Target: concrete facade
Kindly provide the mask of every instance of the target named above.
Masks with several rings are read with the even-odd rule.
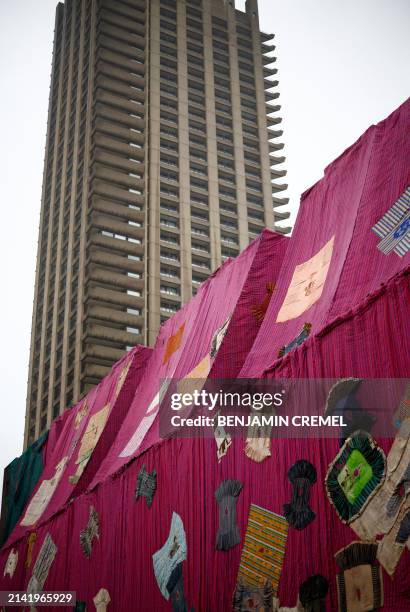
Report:
[[[32,327],[25,434],[26,447],[48,427],[53,419],[95,385],[126,350],[138,343],[153,344],[160,324],[190,298],[200,283],[229,256],[235,256],[266,226],[271,227],[290,216],[281,210],[288,200],[280,195],[287,187],[279,181],[287,172],[278,168],[285,160],[277,151],[283,148],[278,129],[277,81],[269,80],[275,75],[272,36],[259,31],[257,0],[248,0],[245,12],[237,11],[232,0],[68,0],[57,6]]]

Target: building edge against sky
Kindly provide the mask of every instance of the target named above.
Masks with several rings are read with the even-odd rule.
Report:
[[[257,0],[248,0],[245,13],[235,9],[233,2],[218,0],[127,0],[70,0],[57,5],[31,340],[24,446],[36,439],[56,416],[98,382],[129,347],[138,343],[153,344],[160,324],[190,298],[198,285],[228,257],[237,255],[266,226],[287,232],[275,224],[286,219],[283,177],[282,132],[275,125],[280,123],[276,75],[273,36],[259,31]]]

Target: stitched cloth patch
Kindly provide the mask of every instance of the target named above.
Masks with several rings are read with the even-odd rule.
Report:
[[[167,585],[172,573],[179,563],[185,560],[187,552],[186,538],[183,523],[181,518],[178,514],[174,512],[172,518],[169,536],[163,547],[152,555],[153,561],[154,573],[159,587],[163,596],[168,600],[170,596]]]
[[[388,254],[394,251],[398,255],[402,257],[409,251],[410,247],[410,187],[407,187],[405,191],[379,221],[373,226],[372,230],[381,240],[377,247],[383,253]]]
[[[284,346],[279,349],[278,354],[278,358],[282,357],[303,343],[309,335],[311,330],[312,324],[310,323],[305,323],[301,331],[289,344]]]
[[[320,299],[326,279],[332,256],[334,241],[334,235],[312,258],[296,266],[285,298],[277,316],[277,322],[284,322],[298,317]]]
[[[32,532],[29,536],[27,542],[27,552],[26,556],[25,565],[26,568],[30,568],[32,561],[33,548],[37,539],[37,534],[36,532]]]
[[[139,499],[139,497],[145,497],[148,508],[152,508],[151,507],[156,490],[157,486],[157,473],[155,469],[150,473],[146,470],[143,464],[137,477],[137,484],[135,494],[136,499]]]
[[[386,459],[383,451],[379,448],[370,435],[363,431],[359,431],[347,439],[334,460],[329,467],[325,481],[328,498],[334,506],[339,517],[344,523],[349,523],[361,513],[371,498],[384,481],[386,472]]]
[[[410,497],[407,497],[400,510],[391,528],[379,544],[378,551],[378,557],[379,561],[389,575],[393,576],[402,554],[406,545],[410,551]]]
[[[94,598],[93,600],[96,610],[96,612],[106,612],[106,610],[111,601],[111,599],[109,593],[107,589],[102,588],[97,594]]]
[[[91,556],[94,538],[99,539],[100,535],[100,530],[99,517],[97,512],[92,505],[90,508],[89,518],[86,529],[82,530],[80,533],[80,540],[81,546],[85,556],[89,559]]]
[[[299,589],[299,598],[304,610],[311,612],[325,612],[326,609],[325,604],[325,598],[327,594],[329,586],[328,580],[323,576],[319,574],[315,574],[302,583]]]
[[[236,520],[236,507],[238,497],[243,487],[242,483],[236,480],[227,479],[223,481],[215,492],[215,497],[219,507],[219,519],[220,523],[216,538],[216,549],[221,550],[228,550],[240,542],[240,535]]]
[[[179,563],[172,572],[167,584],[167,589],[170,594],[171,603],[173,612],[188,612],[187,604],[185,598],[183,578],[182,563]]]
[[[77,600],[76,603],[74,610],[74,612],[86,612],[86,602]]]
[[[132,359],[129,359],[128,361],[123,367],[118,377],[115,390],[114,397],[114,401],[117,399],[120,393],[127,376],[129,370],[131,365]]]
[[[402,425],[396,436],[387,457],[386,477],[382,485],[368,503],[361,514],[351,522],[350,526],[362,540],[375,539],[377,535],[389,532],[393,525],[400,509],[410,491],[410,484],[409,480],[410,474],[410,420],[406,420]]]
[[[80,447],[77,458],[75,462],[78,467],[74,475],[71,475],[68,480],[72,484],[76,484],[79,480],[101,436],[106,424],[110,410],[110,404],[107,404],[104,408],[94,414],[89,420],[84,434],[82,437]]]
[[[167,364],[170,359],[175,352],[179,349],[181,345],[185,327],[185,323],[183,323],[173,335],[168,338],[165,349],[163,360],[163,365]]]
[[[259,424],[259,420],[256,424],[249,424],[247,431],[247,435],[245,449],[245,455],[250,459],[258,463],[271,456],[270,446],[271,444],[271,434],[272,426]],[[272,408],[265,408],[261,410],[257,410],[251,409],[250,415],[264,416],[268,417],[272,415]]]
[[[354,542],[345,548],[336,553],[335,558],[342,572],[336,576],[337,581],[339,612],[363,612],[377,609],[383,605],[383,587],[381,569],[376,560],[377,548],[377,543]]]
[[[317,475],[316,470],[312,464],[305,460],[299,460],[288,470],[288,477],[293,486],[293,493],[291,502],[284,505],[284,515],[291,526],[299,530],[303,529],[313,521],[316,515],[309,506],[310,492],[310,488],[316,481]]]
[[[231,314],[225,321],[220,328],[217,329],[212,339],[210,349],[210,354],[211,360],[215,358],[219,350],[225,336],[228,330],[228,329],[232,316]]]
[[[234,593],[233,602],[233,608],[234,612],[273,612],[272,600],[273,598],[273,593],[271,584],[267,581],[263,587],[254,587],[241,584],[237,585]]]
[[[224,455],[225,456],[228,450],[232,443],[231,435],[225,431],[224,427],[217,425],[214,430],[214,435],[217,447],[217,458],[219,463]],[[219,410],[215,415],[214,421],[217,423],[220,412]]]
[[[266,294],[263,299],[261,303],[252,307],[251,310],[252,313],[258,322],[262,322],[265,316],[267,310],[275,287],[275,283],[267,283],[266,288]]]
[[[276,597],[285,552],[288,529],[288,524],[285,518],[281,516],[251,503],[248,520],[248,524],[236,583],[259,587],[264,587],[267,581],[272,587],[273,593]]]
[[[18,556],[19,558],[18,552],[13,549],[12,549],[9,554],[6,562],[4,568],[3,574],[4,578],[7,574],[11,579],[13,576],[18,563]]]
[[[88,412],[89,407],[88,403],[87,398],[86,398],[77,412],[74,423],[74,429],[78,429],[83,419]]]
[[[42,590],[48,575],[49,571],[57,553],[57,548],[52,539],[51,535],[47,533],[33,568],[33,572],[27,587],[27,593],[33,593],[33,594]]]
[[[49,502],[55,491],[64,471],[68,458],[69,457],[65,457],[56,465],[54,476],[48,480],[43,480],[28,506],[21,522],[21,526],[30,526],[35,524],[40,518],[44,512]]]

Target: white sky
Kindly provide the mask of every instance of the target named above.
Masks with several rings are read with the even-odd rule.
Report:
[[[259,0],[260,25],[263,31],[276,33],[278,78],[281,98],[286,161],[293,222],[301,193],[321,177],[325,166],[358,138],[367,127],[385,117],[408,97],[410,56],[408,29],[410,21],[410,2],[404,0]],[[0,424],[0,488],[2,481],[2,470],[22,449],[35,265],[42,179],[55,8],[56,0],[0,0],[0,176],[3,233],[0,242],[0,262],[3,291],[0,303],[0,389],[1,393]],[[237,0],[237,8],[244,9],[244,0]]]

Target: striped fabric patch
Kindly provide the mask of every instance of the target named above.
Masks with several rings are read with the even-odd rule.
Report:
[[[285,552],[288,529],[288,523],[284,517],[251,503],[249,514],[248,523],[238,574],[237,583],[250,586],[263,587],[267,582],[271,584],[275,596],[277,592]]]
[[[402,258],[410,249],[410,186],[405,191],[393,205],[372,229],[381,240],[377,248],[387,255],[393,251]]]

